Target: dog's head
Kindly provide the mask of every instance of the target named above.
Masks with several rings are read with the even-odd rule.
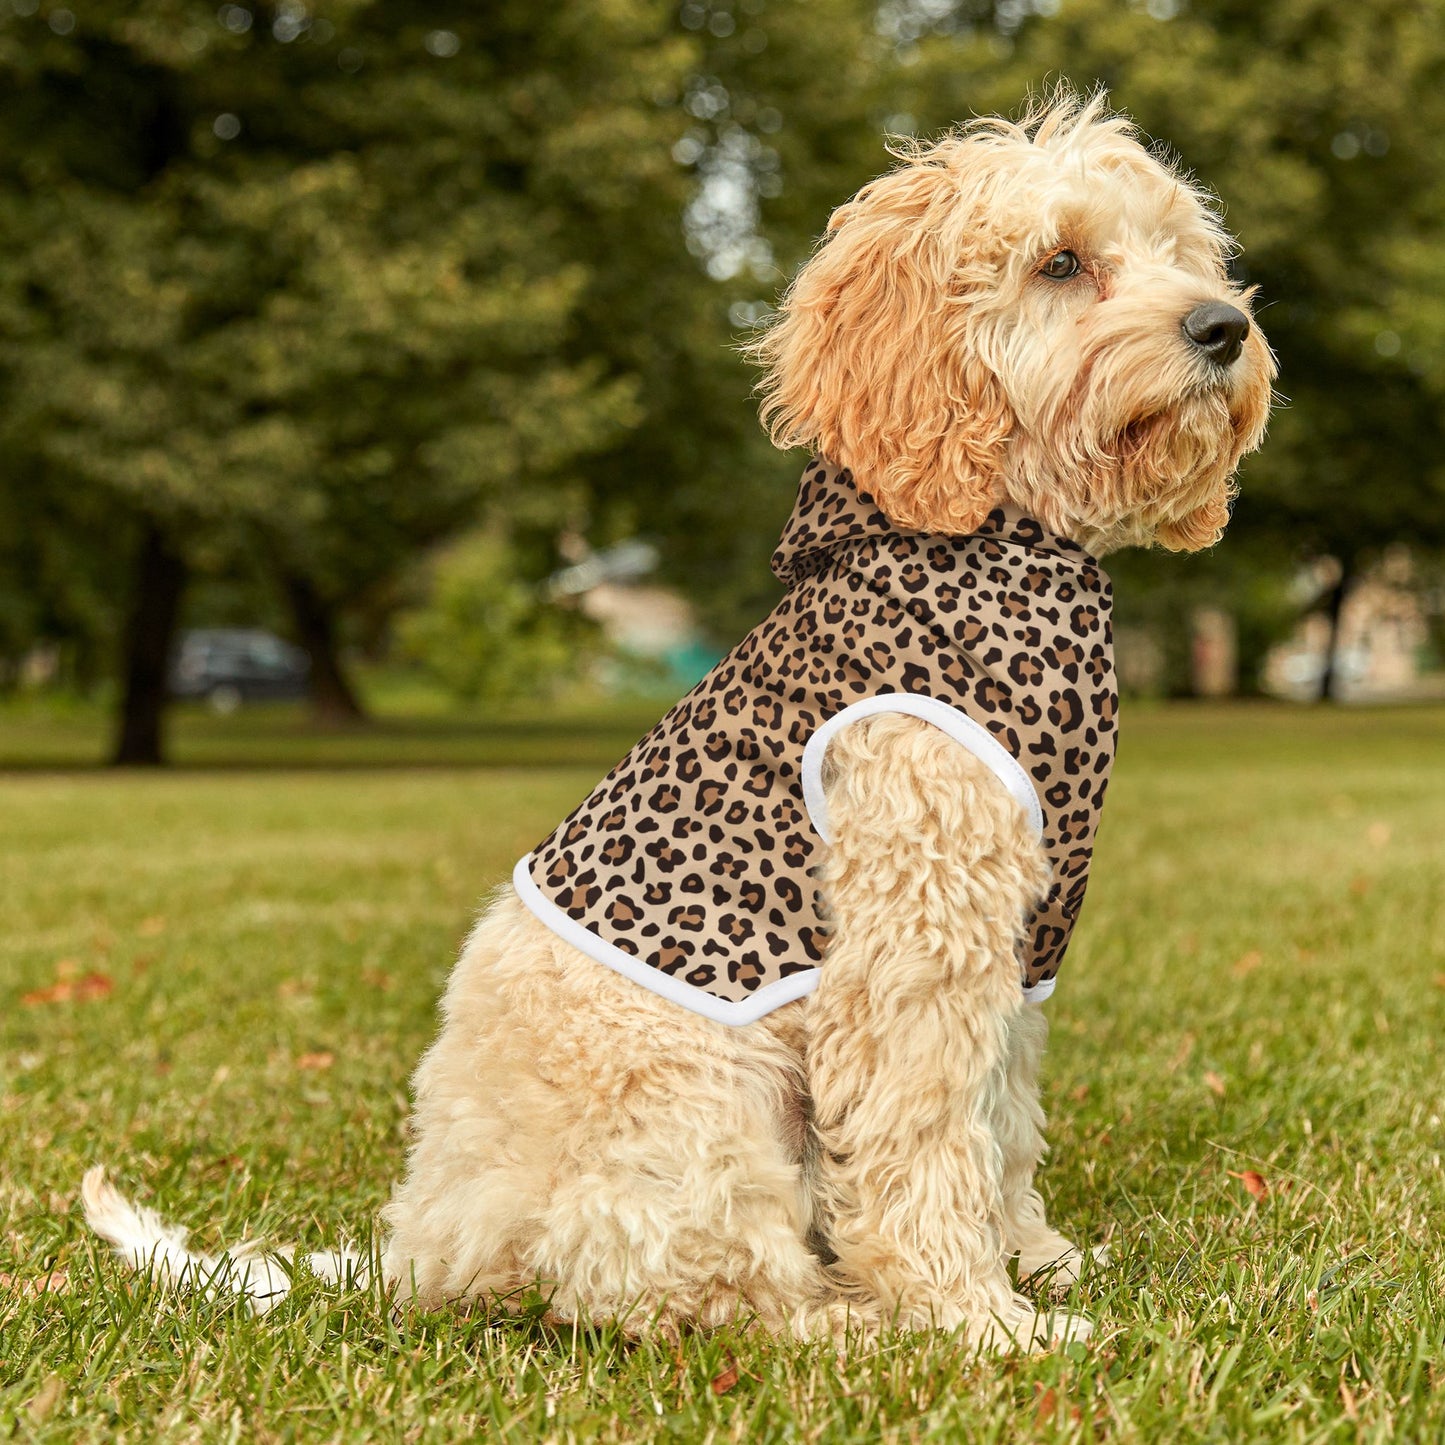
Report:
[[[765,367],[763,416],[778,446],[807,446],[851,469],[894,522],[905,527],[963,533],[975,530],[998,501],[1012,501],[1055,530],[1100,550],[1138,542],[1191,550],[1212,545],[1227,523],[1233,471],[1264,435],[1274,358],[1225,268],[1232,245],[1209,198],[1138,141],[1131,126],[1096,97],[1086,103],[1064,92],[1037,106],[1021,123],[981,119],[935,143],[908,145],[897,168],[867,186],[832,216],[826,238],[790,286],[775,320],[750,350]]]

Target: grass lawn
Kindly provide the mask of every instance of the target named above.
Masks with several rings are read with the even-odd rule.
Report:
[[[784,1440],[1439,1441],[1445,1438],[1445,1089],[1445,710],[1142,709],[1130,709],[1086,914],[1049,1012],[1055,1027],[1046,1085],[1054,1148],[1043,1186],[1062,1229],[1114,1251],[1078,1290],[1099,1329],[1087,1349],[1018,1361],[975,1360],[949,1337],[908,1337],[841,1364],[830,1350],[723,1336],[690,1340],[680,1352],[450,1312],[395,1320],[372,1292],[333,1292],[308,1279],[265,1320],[220,1303],[159,1298],[86,1240],[75,1209],[81,1171],[103,1159],[133,1195],[192,1227],[203,1248],[253,1232],[317,1247],[366,1230],[403,1161],[407,1072],[432,1033],[436,992],[479,900],[641,730],[646,715],[571,714],[484,727],[426,723],[327,744],[281,721],[189,719],[176,746],[188,769],[156,776],[53,770],[93,755],[93,724],[0,719],[0,757],[33,767],[0,779],[0,1438],[47,1440]]]

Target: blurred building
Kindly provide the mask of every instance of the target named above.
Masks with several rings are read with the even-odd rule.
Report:
[[[622,690],[646,684],[669,689],[692,687],[722,655],[711,645],[698,625],[694,608],[679,592],[649,580],[660,558],[655,546],[637,539],[629,539],[606,549],[586,553],[548,578],[547,591],[553,599],[571,598],[601,628],[613,652],[603,667],[603,681]]]
[[[1445,673],[1433,668],[1426,594],[1419,584],[1408,547],[1391,547],[1378,565],[1351,586],[1342,604],[1335,647],[1336,697],[1348,701],[1386,701],[1445,696]],[[1312,700],[1320,693],[1330,639],[1330,622],[1325,610],[1316,610],[1303,617],[1290,638],[1268,654],[1261,681],[1265,692],[1296,700]],[[1328,560],[1308,574],[1302,584],[1317,597],[1333,587],[1338,575]]]

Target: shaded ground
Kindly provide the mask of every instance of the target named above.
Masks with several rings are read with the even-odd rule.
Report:
[[[911,1338],[841,1367],[830,1352],[719,1336],[669,1351],[448,1314],[396,1323],[371,1295],[330,1293],[309,1282],[264,1322],[216,1305],[158,1302],[87,1246],[73,1212],[80,1172],[107,1159],[137,1196],[193,1226],[204,1247],[251,1230],[318,1245],[367,1228],[403,1158],[406,1074],[432,1032],[435,997],[479,899],[647,725],[646,709],[462,727],[435,722],[339,739],[313,738],[282,716],[196,721],[177,747],[185,760],[249,766],[154,775],[40,771],[0,778],[0,1119],[0,1435],[59,1440],[260,1440],[645,1439],[1302,1441],[1445,1438],[1445,1208],[1440,1039],[1445,1036],[1445,710],[1129,709],[1086,916],[1049,1012],[1056,1028],[1046,1078],[1054,1148],[1045,1183],[1060,1225],[1087,1240],[1111,1237],[1115,1257],[1081,1289],[1100,1339],[1074,1356],[977,1365],[950,1339]],[[45,756],[15,720],[0,721],[0,757],[34,763],[80,762],[74,750]]]
[[[303,704],[250,705],[229,716],[218,716],[201,704],[175,704],[168,729],[168,761],[178,769],[455,767],[462,766],[554,766],[564,760],[605,770],[667,709],[664,701],[637,700],[619,703],[569,702],[552,707],[470,716],[405,709],[410,696],[384,697],[374,720],[362,726],[330,729],[313,724]],[[110,720],[92,706],[31,705],[0,708],[0,771],[89,770],[101,766],[110,752]]]

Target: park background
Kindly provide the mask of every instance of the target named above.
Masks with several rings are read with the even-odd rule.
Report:
[[[887,165],[885,134],[928,135],[970,114],[1010,109],[1060,76],[1110,94],[1224,200],[1264,327],[1280,358],[1282,397],[1267,449],[1247,463],[1228,546],[1192,559],[1133,553],[1114,559],[1124,685],[1139,694],[1403,696],[1445,692],[1445,304],[1439,278],[1445,254],[1445,31],[1438,6],[1420,1],[1216,3],[1023,0],[572,0],[439,10],[405,3],[264,6],[2,0],[0,31],[0,696],[55,713],[62,699],[110,716],[83,754],[145,764],[163,756],[166,669],[184,628],[262,625],[309,653],[313,713],[323,723],[358,723],[367,712],[498,705],[589,689],[667,692],[739,637],[778,595],[766,559],[790,507],[801,458],[773,453],[757,426],[751,372],[736,354],[841,201]]]
[[[1433,1439],[1445,1432],[1440,1053],[1445,1014],[1445,382],[1445,6],[1438,0],[505,0],[482,4],[0,0],[0,1144],[0,1434],[29,1439],[1014,1439]],[[1112,557],[1126,698],[1121,752],[1090,899],[1057,1001],[1046,1091],[1055,1149],[1044,1187],[1065,1230],[1115,1246],[1077,1302],[1101,1322],[1095,1347],[999,1369],[941,1342],[910,1342],[863,1361],[727,1333],[673,1350],[459,1314],[399,1322],[365,1289],[332,1294],[307,1281],[262,1325],[222,1302],[168,1304],[100,1257],[75,1224],[78,1175],[99,1158],[212,1247],[247,1230],[316,1243],[367,1231],[405,1149],[405,1076],[433,1029],[435,997],[479,899],[778,592],[766,564],[804,461],[766,445],[738,351],[843,199],[887,165],[886,135],[928,135],[972,114],[1008,110],[1060,77],[1110,95],[1222,199],[1280,369],[1281,402],[1222,545],[1206,555]],[[305,649],[309,696],[293,702],[171,701],[167,681],[186,633],[258,628]]]

